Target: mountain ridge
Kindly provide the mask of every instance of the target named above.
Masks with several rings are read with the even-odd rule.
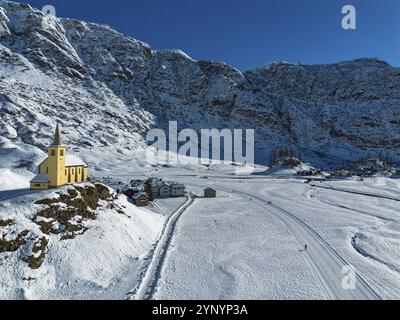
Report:
[[[109,26],[72,19],[49,17],[28,5],[2,0],[0,4],[0,143],[14,143],[29,145],[44,151],[57,120],[61,122],[67,144],[84,149],[108,148],[113,152],[147,147],[144,138],[150,128],[168,129],[168,121],[178,120],[179,129],[190,128],[197,130],[204,128],[254,128],[256,132],[256,162],[265,164],[272,150],[287,147],[297,149],[308,161],[338,164],[343,160],[355,160],[369,154],[389,153],[397,162],[400,158],[397,151],[400,145],[400,70],[376,58],[364,58],[332,64],[309,65],[295,63],[275,62],[243,73],[227,63],[204,60],[196,61],[180,50],[154,50],[146,43],[124,35]]]

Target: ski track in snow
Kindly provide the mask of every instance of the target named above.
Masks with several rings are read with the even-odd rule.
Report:
[[[342,288],[342,280],[344,275],[342,273],[343,267],[351,265],[345,259],[310,226],[305,222],[292,213],[278,206],[273,204],[262,198],[242,191],[235,190],[235,193],[240,195],[253,201],[261,203],[264,208],[269,208],[268,212],[274,214],[285,225],[286,225],[302,246],[308,244],[307,254],[310,265],[325,295],[329,299],[354,300],[380,300],[379,295],[372,289],[358,271],[356,277],[357,281],[355,290],[346,290]],[[214,186],[223,191],[232,192],[232,190],[221,186]]]
[[[400,198],[399,198],[388,196],[377,194],[365,192],[361,192],[357,191],[343,189],[330,187],[323,186],[312,184],[308,184],[313,187],[318,188],[336,191],[338,192],[342,192],[360,195],[372,197],[377,198],[385,199],[389,200],[396,201],[400,202]]]
[[[164,230],[156,247],[154,250],[151,260],[138,287],[128,295],[128,299],[133,300],[152,300],[157,290],[158,280],[160,279],[164,263],[171,245],[178,221],[181,217],[193,203],[196,200],[190,195],[189,195],[186,202],[173,213],[166,224]]]
[[[356,234],[352,239],[352,246],[358,253],[364,257],[372,260],[387,268],[393,273],[397,275],[400,273],[400,269],[395,265],[389,262],[385,261],[374,255],[370,253],[369,253],[361,247],[358,243],[358,236],[360,235]]]
[[[314,195],[308,193],[307,196],[311,201],[318,201],[329,206],[347,210],[358,213],[359,214],[369,216],[371,217],[380,219],[386,222],[392,222],[395,220],[382,215],[376,214],[374,214],[347,206],[334,203],[333,203],[328,200],[320,198],[322,197],[317,197]]]

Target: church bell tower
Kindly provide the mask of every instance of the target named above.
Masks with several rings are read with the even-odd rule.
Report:
[[[66,162],[66,146],[62,145],[60,129],[58,122],[57,125],[53,143],[48,149],[48,170],[49,186],[52,188],[56,188],[63,185],[67,183]]]

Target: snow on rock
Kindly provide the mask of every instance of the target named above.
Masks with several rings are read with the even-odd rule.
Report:
[[[5,10],[2,8],[0,8],[0,38],[6,36],[10,35],[10,31],[8,28],[9,19],[8,18],[5,13]]]
[[[136,207],[124,197],[119,197],[110,189],[99,184],[87,184],[66,187],[59,190],[33,191],[22,189],[17,192],[0,191],[0,272],[3,276],[0,280],[0,299],[48,299],[115,298],[122,299],[137,284],[139,271],[145,258],[161,232],[165,217]],[[2,177],[15,176],[1,171]]]
[[[86,150],[104,148],[114,156],[122,149],[135,150],[145,148],[144,138],[148,130],[154,127],[166,129],[170,120],[177,120],[180,128],[254,128],[256,132],[256,161],[266,165],[270,151],[284,146],[297,148],[311,164],[315,160],[338,164],[344,159],[356,160],[368,154],[378,155],[381,150],[388,151],[396,161],[400,138],[399,124],[400,70],[376,59],[362,59],[328,65],[305,65],[279,62],[243,73],[233,67],[223,63],[210,61],[195,61],[179,50],[153,51],[148,44],[124,35],[108,26],[69,19],[46,17],[38,10],[27,5],[3,0],[0,5],[0,130],[6,139],[44,149],[57,121],[61,122],[66,144]]]

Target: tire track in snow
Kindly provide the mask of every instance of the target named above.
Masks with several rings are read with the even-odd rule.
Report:
[[[142,279],[140,283],[135,290],[128,294],[128,300],[152,300],[157,290],[158,282],[161,276],[162,270],[176,229],[177,223],[183,214],[193,203],[195,199],[192,195],[189,195],[186,202],[170,216],[165,226],[162,234],[153,253],[150,263],[149,263]]]
[[[260,197],[241,191],[236,190],[235,193],[243,196],[253,201],[257,200],[263,204],[265,208],[271,209],[272,213],[280,219],[288,227],[299,242],[303,245],[307,244],[309,248],[306,252],[310,260],[312,266],[318,272],[317,279],[324,287],[323,290],[326,296],[336,299],[351,300],[380,300],[379,296],[368,284],[358,271],[356,274],[356,290],[346,290],[342,288],[343,273],[342,273],[343,267],[350,265],[340,254],[309,225],[292,213],[276,205],[272,204]],[[218,186],[215,187],[226,192],[231,192],[233,190]]]

